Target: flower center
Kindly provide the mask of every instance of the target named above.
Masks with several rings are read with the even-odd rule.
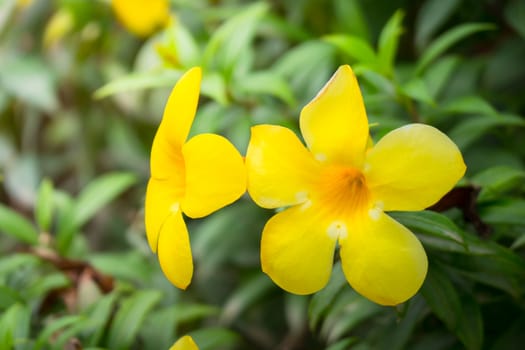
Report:
[[[361,171],[355,168],[339,166],[332,166],[327,168],[321,177],[317,193],[319,197],[314,199],[319,200],[321,205],[329,210],[331,214],[337,217],[346,217],[365,212],[369,210],[371,205],[370,196],[365,177]]]

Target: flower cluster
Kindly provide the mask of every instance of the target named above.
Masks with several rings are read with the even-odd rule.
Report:
[[[329,281],[335,252],[338,247],[343,270],[347,280],[356,291],[378,304],[395,305],[404,302],[416,293],[425,279],[428,264],[424,249],[413,233],[385,213],[392,210],[407,211],[423,210],[436,202],[457,183],[466,170],[460,151],[448,137],[434,127],[420,124],[410,124],[390,132],[374,145],[370,142],[368,121],[358,83],[350,67],[346,65],[340,67],[315,98],[301,110],[300,129],[305,145],[289,128],[273,125],[254,125],[244,161],[231,143],[217,134],[201,134],[185,142],[197,108],[201,71],[196,67],[184,75],[176,85],[168,101],[163,118],[154,140],[151,153],[151,178],[148,185],[145,208],[147,237],[152,250],[158,254],[162,269],[169,280],[178,287],[184,288],[191,282],[192,262],[189,239],[182,213],[190,217],[202,217],[236,200],[247,190],[253,201],[263,208],[283,208],[268,221],[261,234],[261,268],[278,286],[292,293],[308,294],[320,291]]]

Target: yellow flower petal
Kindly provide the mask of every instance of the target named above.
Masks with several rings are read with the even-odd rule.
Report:
[[[309,148],[317,159],[357,167],[362,165],[369,135],[368,128],[368,122],[362,97],[358,83],[352,70],[347,64],[339,68],[330,80],[310,103],[302,109],[300,120],[300,125],[302,134]]]
[[[190,336],[187,335],[182,337],[168,350],[199,350],[198,346],[196,344]]]
[[[183,153],[186,171],[186,184],[185,195],[182,205],[183,212],[192,218],[203,217],[237,200],[246,190],[246,171],[242,157],[232,144],[228,140],[221,136],[213,134],[200,134],[190,139],[183,147]]]
[[[184,173],[181,149],[187,137],[194,119],[198,102],[200,90],[200,85],[202,73],[200,67],[194,67],[184,74],[179,80],[173,89],[166,104],[163,117],[154,139],[151,154],[151,176],[161,179],[173,176],[180,176]]]
[[[112,0],[111,2],[113,9],[119,20],[129,31],[138,36],[145,37],[152,33],[157,29],[167,24],[169,19],[169,4],[168,0]]]
[[[188,232],[182,217],[182,212],[179,210],[170,214],[161,227],[158,239],[158,257],[162,271],[170,282],[179,288],[184,289],[190,284],[193,273],[193,263]]]
[[[340,252],[344,274],[352,287],[358,292],[369,299],[379,304],[386,305],[394,305],[404,302],[415,294],[421,286],[425,278],[428,264],[425,252],[419,240],[406,228],[382,212],[378,212],[373,218],[367,215],[360,220],[354,222],[346,239],[340,239]]]
[[[246,160],[248,175],[248,191],[253,200],[260,206],[266,208],[274,208],[301,203],[307,200],[312,184],[320,170],[318,164],[292,131],[284,127],[269,125],[259,125],[252,128],[251,137],[247,151]]]
[[[466,169],[461,153],[455,144],[444,134],[435,128],[427,125],[417,124],[411,124],[397,129],[384,136],[367,154],[365,170],[365,176],[374,201],[379,202],[385,211],[392,210],[422,210],[432,205],[451,189],[464,174]]]
[[[148,183],[145,201],[145,223],[148,242],[153,252],[157,252],[158,240],[159,234],[162,226],[168,217],[173,213],[173,209],[177,210],[178,202],[180,202],[182,196],[174,182],[167,180],[160,180],[151,178]]]
[[[267,223],[262,233],[261,250],[261,258],[262,270],[278,285],[286,291],[297,294],[310,294],[322,289],[328,282],[332,269],[335,246],[337,239],[337,228],[311,206],[306,204],[290,208],[273,216]]]

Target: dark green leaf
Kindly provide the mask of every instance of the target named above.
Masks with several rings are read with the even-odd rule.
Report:
[[[420,50],[425,47],[429,40],[446,21],[461,2],[458,0],[426,0],[422,5],[416,19],[416,36],[415,41],[416,47]]]
[[[458,98],[451,101],[446,102],[442,107],[447,113],[454,114],[459,113],[464,114],[487,115],[491,115],[493,116],[497,114],[494,108],[484,99],[479,96],[471,95],[469,96],[463,96]]]
[[[460,149],[464,149],[471,145],[475,140],[487,133],[501,127],[525,127],[525,120],[519,116],[511,115],[500,115],[498,116],[479,116],[466,119],[457,124],[449,133],[450,138],[457,144]]]
[[[424,80],[417,78],[415,78],[406,83],[401,86],[401,90],[403,94],[407,96],[416,101],[422,102],[431,105],[435,105],[435,102]]]
[[[416,67],[416,74],[420,74],[438,57],[455,44],[461,40],[477,32],[494,29],[494,25],[483,23],[466,23],[448,30],[433,41],[421,56]]]

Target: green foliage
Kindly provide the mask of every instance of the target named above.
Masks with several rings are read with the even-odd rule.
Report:
[[[0,349],[65,349],[80,344],[85,349],[168,349],[180,335],[190,334],[202,349],[494,349],[518,349],[525,341],[525,143],[524,134],[525,28],[523,1],[488,1],[426,0],[421,2],[344,0],[318,1],[170,1],[174,21],[146,39],[135,38],[118,23],[107,1],[34,1],[25,8],[15,0],[3,0],[0,9]],[[271,212],[257,208],[247,197],[204,219],[187,220],[195,263],[194,280],[186,292],[178,291],[166,281],[145,239],[143,202],[149,170],[148,153],[170,89],[185,71],[196,64],[203,67],[202,95],[191,134],[210,132],[226,135],[244,155],[251,125],[266,123],[278,124],[297,129],[300,110],[316,93],[340,64],[351,64],[359,80],[375,141],[394,128],[412,122],[430,123],[450,136],[462,151],[468,170],[460,185],[471,194],[456,199],[443,211],[388,213],[419,236],[429,258],[429,270],[424,285],[414,298],[395,308],[381,307],[363,298],[349,286],[337,261],[328,285],[313,296],[294,296],[280,290],[259,268],[260,233]],[[56,17],[66,13],[74,22],[60,29],[51,42],[46,38]]]

